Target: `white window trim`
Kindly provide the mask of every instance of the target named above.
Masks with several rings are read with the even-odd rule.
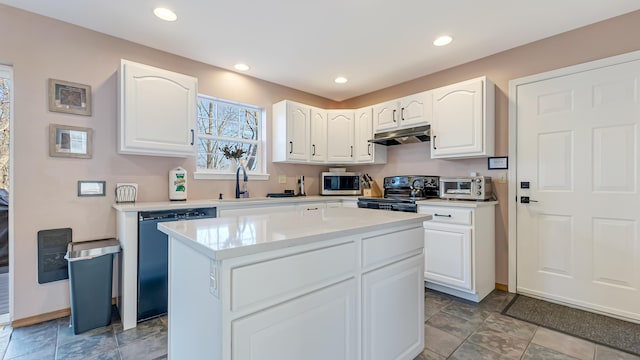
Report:
[[[197,97],[202,97],[217,101],[230,103],[239,105],[240,106],[252,106],[261,109],[260,130],[259,137],[257,141],[261,146],[259,146],[260,152],[260,168],[252,172],[247,172],[248,178],[250,180],[261,180],[268,181],[270,176],[266,171],[267,165],[267,159],[266,124],[266,109],[253,105],[215,97],[203,94],[198,94]],[[236,176],[235,171],[213,170],[198,169],[197,164],[196,165],[196,170],[193,174],[194,179],[201,180],[235,180]],[[196,139],[201,137],[196,132]]]

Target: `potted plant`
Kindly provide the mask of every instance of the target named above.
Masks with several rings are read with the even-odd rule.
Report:
[[[230,168],[233,169],[237,168],[238,164],[240,164],[240,160],[246,152],[243,148],[236,145],[225,145],[221,150],[223,154],[226,159],[230,160]]]

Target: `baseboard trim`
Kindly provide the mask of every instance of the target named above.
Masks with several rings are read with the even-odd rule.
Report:
[[[66,308],[64,309],[58,310],[25,318],[12,321],[11,324],[12,328],[17,328],[24,327],[56,319],[65,317],[71,315],[71,308]],[[117,303],[115,296],[112,300],[112,305]]]
[[[508,285],[504,284],[495,283],[495,289],[498,290],[508,292]]]
[[[32,325],[68,316],[72,313],[69,307],[65,309],[63,309],[47,313],[29,317],[12,321],[10,325],[14,328],[18,328]]]

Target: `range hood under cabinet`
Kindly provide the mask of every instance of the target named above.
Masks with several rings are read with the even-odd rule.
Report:
[[[374,134],[374,138],[368,141],[370,142],[387,146],[430,141],[430,125],[424,125],[410,128],[400,129]]]

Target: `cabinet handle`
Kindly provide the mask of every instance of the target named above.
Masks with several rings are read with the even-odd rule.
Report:
[[[313,153],[312,154],[314,157],[316,154],[316,148],[315,144],[312,144]]]
[[[350,157],[353,157],[353,146],[350,146]]]
[[[291,141],[289,141],[290,146],[290,150],[289,153],[292,154],[293,152],[293,142]]]
[[[439,214],[435,213],[434,216],[441,217],[446,217],[451,218],[452,216],[453,215],[447,214],[448,215]]]
[[[433,149],[437,149],[436,144],[436,135],[433,135],[432,138],[432,143]]]
[[[194,131],[194,129],[189,130],[191,131],[191,141],[190,145],[194,145],[195,136]]]
[[[393,113],[393,122],[397,122],[396,121],[395,115],[397,110],[394,109],[392,115]]]
[[[401,108],[401,121],[404,121],[404,112],[405,108]]]
[[[368,154],[370,157],[371,153],[371,143],[368,143]]]

